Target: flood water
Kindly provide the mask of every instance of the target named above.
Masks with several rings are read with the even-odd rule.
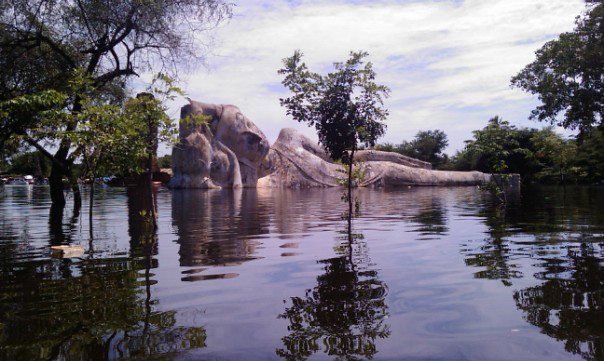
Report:
[[[69,206],[62,212],[51,212],[47,187],[7,186],[0,188],[0,360],[66,359],[303,360],[307,359],[352,360],[604,360],[604,188],[526,188],[522,200],[504,209],[493,204],[491,198],[472,187],[358,191],[362,214],[353,220],[351,230],[341,216],[346,207],[338,189],[283,191],[274,190],[172,191],[160,189],[157,194],[158,232],[149,225],[148,203],[136,192],[114,187],[97,190],[91,233],[85,201],[79,216]],[[51,245],[82,245],[85,253],[74,258],[51,257]]]

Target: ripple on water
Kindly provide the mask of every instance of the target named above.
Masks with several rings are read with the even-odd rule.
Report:
[[[87,214],[87,193],[79,216],[69,204],[62,214],[51,213],[47,187],[6,187],[0,192],[0,359],[91,358],[103,349],[106,357],[218,359],[318,359],[345,358],[464,360],[597,358],[604,354],[602,326],[604,263],[604,190],[588,188],[567,188],[565,195],[553,188],[528,191],[521,202],[501,209],[475,188],[414,188],[398,190],[357,190],[362,212],[348,230],[339,190],[159,190],[156,196],[159,230],[153,233],[144,216],[150,202],[138,191],[104,187],[96,193],[92,239]],[[50,259],[51,244],[81,244],[86,250],[80,258]]]

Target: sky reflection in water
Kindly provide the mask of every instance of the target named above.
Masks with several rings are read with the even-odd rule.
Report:
[[[363,214],[349,227],[339,216],[344,209],[338,190],[158,191],[159,230],[155,234],[145,219],[146,199],[136,191],[107,188],[98,192],[91,241],[86,206],[76,218],[71,208],[50,212],[46,187],[5,186],[0,192],[0,359],[117,359],[299,359],[530,360],[604,359],[604,188],[543,188],[526,191],[521,202],[500,210],[475,188],[415,188],[393,191],[360,190]],[[87,250],[82,258],[60,259],[50,257],[51,244],[81,244]]]

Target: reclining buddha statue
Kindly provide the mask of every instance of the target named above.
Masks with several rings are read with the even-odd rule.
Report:
[[[192,101],[182,108],[179,135],[180,141],[173,149],[172,159],[173,175],[169,186],[177,188],[260,187],[289,188],[331,187],[340,185],[340,179],[344,177],[342,166],[334,162],[320,145],[293,129],[282,129],[274,145],[270,146],[263,132],[235,106],[211,104]],[[362,150],[355,153],[355,160],[363,169],[364,177],[357,185],[365,187],[427,186],[477,185],[493,180],[500,180],[497,175],[473,171],[469,172],[433,170],[429,163],[395,153],[371,150]],[[204,124],[192,124],[186,121],[189,115],[203,114],[210,119]],[[509,184],[520,182],[515,174],[513,182],[505,182]]]

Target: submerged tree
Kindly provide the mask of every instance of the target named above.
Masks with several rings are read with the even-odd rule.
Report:
[[[559,38],[546,43],[543,47],[536,52],[536,60],[527,66],[511,80],[512,85],[538,96],[542,104],[532,111],[531,118],[541,121],[546,121],[572,129],[578,128],[581,133],[587,132],[594,126],[601,126],[604,113],[604,5],[600,0],[596,1],[591,0],[586,14],[577,18],[575,29],[571,32],[560,34]],[[565,114],[562,120],[557,116],[561,113]]]
[[[230,14],[230,5],[218,0],[147,1],[89,0],[67,1],[35,0],[15,0],[0,4],[0,96],[0,100],[7,100],[26,95],[45,95],[47,91],[65,92],[68,87],[67,83],[75,71],[79,71],[92,80],[92,87],[105,102],[118,103],[124,100],[124,88],[128,78],[159,67],[164,71],[175,72],[178,64],[204,53],[200,48],[198,38],[200,32],[206,30]],[[72,169],[74,158],[71,153],[73,145],[68,137],[49,143],[47,138],[31,136],[30,132],[38,127],[37,116],[19,116],[11,114],[1,119],[0,128],[0,147],[14,134],[30,134],[29,143],[45,150],[44,154],[53,162],[50,179],[52,202],[58,204],[65,204],[62,181],[63,176],[70,178],[76,199],[79,200],[79,191],[74,180]],[[60,105],[62,109],[73,114],[80,113],[84,105],[81,98],[76,93],[69,96],[53,106]],[[78,117],[72,117],[57,126],[57,131],[72,132],[78,127]]]
[[[147,92],[138,94],[135,98],[129,98],[121,107],[110,104],[96,104],[92,98],[86,96],[86,91],[80,91],[83,105],[82,111],[78,114],[79,120],[77,129],[67,134],[74,147],[73,155],[81,158],[83,165],[83,175],[91,177],[89,210],[90,228],[92,233],[92,214],[95,186],[94,181],[99,175],[116,174],[122,176],[145,172],[145,181],[141,183],[152,188],[153,162],[159,142],[172,142],[176,133],[172,120],[167,114],[166,100],[174,100],[176,95],[184,93],[174,83],[171,78],[163,74],[158,74],[147,88]],[[150,216],[155,227],[155,215],[152,207]],[[83,80],[81,86],[85,89],[90,84]],[[152,199],[153,192],[149,190],[149,195]]]
[[[5,264],[0,270],[0,360],[111,360],[115,359],[156,360],[172,359],[179,352],[207,347],[206,329],[201,325],[183,325],[177,312],[173,310],[163,310],[159,307],[157,295],[153,295],[153,288],[157,281],[152,270],[158,267],[157,250],[157,232],[149,222],[145,222],[141,211],[149,211],[151,206],[145,194],[139,197],[128,192],[128,232],[130,236],[130,256],[105,256],[100,252],[93,257],[87,257],[77,260],[66,258],[33,262],[18,262],[19,238],[7,239],[8,247],[0,247]],[[0,214],[0,224],[13,226],[5,220],[8,215]],[[76,234],[78,230],[74,229],[67,235],[68,239]]]
[[[172,120],[167,115],[165,101],[173,99],[176,94],[182,94],[181,90],[174,85],[172,79],[160,73],[148,88],[146,95],[128,99],[122,104],[108,104],[98,97],[90,78],[78,70],[68,82],[69,86],[65,92],[50,90],[36,94],[19,96],[7,101],[0,101],[0,120],[11,116],[24,117],[30,116],[36,118],[36,128],[20,134],[13,135],[13,139],[18,139],[35,147],[39,152],[48,154],[45,148],[36,142],[34,138],[46,139],[50,141],[59,141],[66,140],[71,144],[70,157],[82,161],[82,175],[94,179],[91,185],[89,218],[91,226],[94,195],[94,180],[97,176],[109,174],[128,175],[145,171],[151,176],[151,164],[159,141],[171,141],[175,133]],[[70,97],[71,93],[80,99],[81,109],[76,113],[65,111],[62,106],[63,102]],[[51,159],[70,174],[72,183],[77,181],[66,162],[60,162],[50,154]],[[71,130],[62,129],[64,123],[78,124]],[[192,122],[204,119],[191,118]]]
[[[280,100],[281,104],[294,119],[315,127],[320,142],[334,160],[343,160],[347,166],[347,197],[349,204],[349,214],[352,214],[352,196],[354,155],[359,145],[374,146],[377,139],[384,134],[386,126],[383,122],[388,117],[388,112],[383,105],[383,99],[388,96],[389,90],[386,86],[377,84],[375,80],[376,75],[371,62],[365,62],[364,58],[368,56],[368,52],[351,52],[350,57],[346,62],[333,64],[336,71],[323,75],[309,71],[302,59],[303,54],[297,50],[292,56],[283,60],[284,67],[278,73],[285,76],[282,84],[292,92],[291,96]]]

